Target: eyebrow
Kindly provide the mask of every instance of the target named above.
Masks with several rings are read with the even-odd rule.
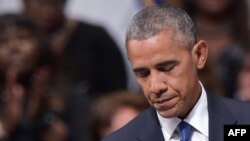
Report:
[[[179,63],[175,60],[166,60],[168,61],[164,61],[157,64],[156,65],[157,68],[160,67],[166,66],[174,64],[175,64]]]
[[[156,65],[157,68],[170,65],[174,64],[178,64],[178,61],[174,60],[166,60],[168,61],[164,61],[157,64]],[[142,67],[138,67],[140,68],[135,68],[134,67],[133,72],[138,72],[143,71],[146,69]]]
[[[137,68],[133,69],[133,72],[137,72],[144,71],[146,69],[142,67],[139,68]]]

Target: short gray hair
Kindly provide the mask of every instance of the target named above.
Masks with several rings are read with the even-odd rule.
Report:
[[[134,16],[130,25],[128,28],[126,35],[126,46],[129,40],[145,40],[154,36],[160,33],[160,32],[167,31],[171,30],[173,34],[173,39],[181,43],[186,47],[190,49],[191,49],[196,42],[196,33],[195,29],[194,24],[189,15],[185,12],[179,8],[171,6],[150,6],[152,7],[147,7],[141,11],[139,12]]]

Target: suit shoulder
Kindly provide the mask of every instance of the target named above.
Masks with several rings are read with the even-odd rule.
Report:
[[[239,111],[239,108],[242,108],[242,110],[246,110],[249,111],[250,110],[249,106],[250,108],[250,103],[248,102],[244,102],[230,98],[223,97],[219,97],[224,103],[226,105],[231,107],[229,108],[234,110],[238,109]]]
[[[221,97],[220,98],[231,112],[232,113],[240,120],[238,121],[244,121],[248,122],[249,125],[250,123],[250,103],[248,102],[244,102],[229,98]]]

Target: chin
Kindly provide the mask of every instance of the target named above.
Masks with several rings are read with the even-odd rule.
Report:
[[[160,115],[165,118],[169,118],[178,117],[178,115],[175,109],[169,109],[171,110],[163,111],[157,110]]]

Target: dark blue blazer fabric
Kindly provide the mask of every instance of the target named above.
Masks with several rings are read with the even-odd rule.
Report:
[[[207,93],[208,104],[209,122],[209,141],[223,141],[224,131],[224,125],[245,124],[250,125],[250,103],[245,103],[237,101],[227,98],[216,96]],[[142,113],[122,128],[116,131],[104,139],[103,141],[164,141],[163,133],[162,133],[155,109],[151,107]]]

